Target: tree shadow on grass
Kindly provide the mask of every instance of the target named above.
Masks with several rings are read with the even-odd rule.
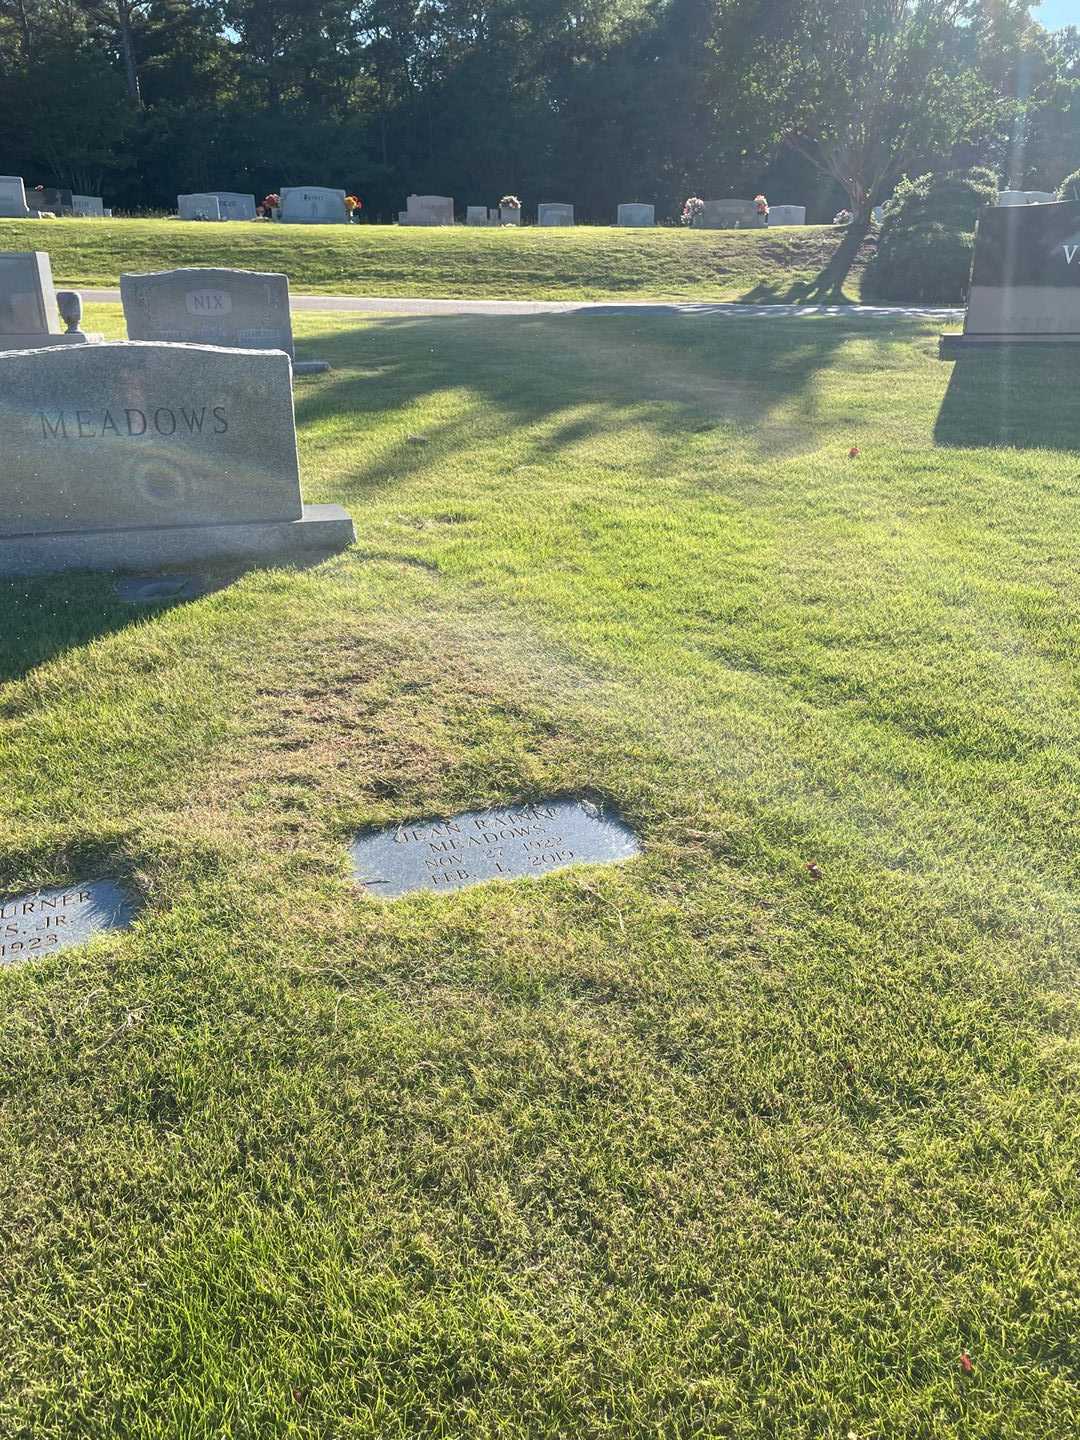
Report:
[[[356,434],[356,445],[347,467],[331,477],[332,499],[359,499],[374,487],[397,484],[446,455],[492,439],[505,448],[509,464],[547,462],[571,446],[602,433],[616,447],[622,426],[648,427],[656,465],[695,434],[733,425],[764,454],[791,454],[813,444],[817,376],[852,337],[852,324],[844,319],[714,318],[706,311],[668,314],[572,313],[525,316],[436,316],[369,319],[352,328],[327,328],[317,335],[318,351],[333,363],[335,371],[296,392],[297,419],[304,436],[304,461],[340,454],[341,426]],[[456,394],[469,396],[468,406],[448,404],[444,421],[416,420],[424,432],[422,445],[365,435],[367,418]],[[896,344],[895,324],[881,343]],[[870,332],[863,321],[858,328],[860,339]]]
[[[938,445],[970,448],[991,446],[1077,450],[1080,436],[1076,413],[1076,388],[1080,375],[1080,347],[1061,346],[1008,347],[965,354],[956,359],[933,431]]]

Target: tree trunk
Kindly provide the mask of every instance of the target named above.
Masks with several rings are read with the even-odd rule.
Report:
[[[869,198],[864,198],[857,209],[852,208],[852,220],[846,228],[840,244],[825,268],[817,278],[814,288],[819,292],[829,292],[839,294],[870,228],[872,206]]]
[[[127,95],[137,108],[143,108],[140,83],[134,49],[130,8],[126,5],[121,5],[118,9],[120,39],[125,69]]]

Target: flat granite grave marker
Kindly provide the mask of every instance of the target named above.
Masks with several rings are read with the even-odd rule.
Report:
[[[972,271],[963,335],[942,335],[939,349],[943,358],[980,347],[1023,344],[1080,343],[1080,200],[1054,203],[983,208],[977,223]]]
[[[462,813],[449,819],[407,825],[356,837],[350,848],[356,880],[376,897],[393,899],[415,890],[449,892],[494,879],[538,875],[581,863],[609,863],[629,859],[641,852],[635,833],[619,817],[586,800],[560,799],[505,809]]]
[[[338,505],[305,506],[301,498],[289,357],[283,352],[139,342],[0,353],[0,575],[48,573],[66,569],[129,570],[223,558],[251,559],[342,548],[354,539],[351,517]]]
[[[129,893],[112,880],[98,880],[37,891],[0,900],[0,965],[34,959],[82,944],[98,933],[128,928],[134,919],[137,907]]]

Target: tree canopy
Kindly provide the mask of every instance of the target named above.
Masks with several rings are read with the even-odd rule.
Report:
[[[676,214],[686,194],[751,195],[762,189],[775,201],[808,204],[811,219],[827,219],[841,205],[866,212],[906,174],[985,163],[1009,183],[1052,190],[1080,164],[1080,34],[1046,32],[1019,0],[0,0],[0,142],[6,170],[28,181],[100,193],[117,208],[173,207],[178,192],[217,188],[265,193],[293,183],[331,184],[361,194],[368,215],[390,219],[411,190],[453,194],[459,203],[491,203],[510,190],[531,206],[541,199],[571,199],[581,218],[609,220],[620,200],[653,200],[661,217]]]

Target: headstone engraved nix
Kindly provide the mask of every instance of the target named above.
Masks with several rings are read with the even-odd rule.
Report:
[[[585,800],[560,799],[506,809],[460,814],[450,819],[403,826],[357,837],[350,848],[356,880],[374,896],[393,899],[414,890],[453,891],[493,879],[538,875],[579,863],[611,863],[633,857],[641,850],[633,831],[617,816]]]
[[[326,361],[295,361],[288,279],[285,274],[216,268],[192,267],[144,274],[120,274],[120,286],[128,337],[133,340],[209,344],[232,347],[285,350],[294,360],[294,373],[313,373],[331,368]]]
[[[81,944],[97,933],[129,927],[137,907],[126,890],[108,879],[37,891],[15,897],[0,898],[0,965],[33,959]]]
[[[1058,342],[1080,343],[1080,200],[1026,206],[985,208],[978,218],[971,280],[963,334],[941,336],[941,355],[947,356],[980,346]]]
[[[134,342],[0,353],[0,574],[35,574],[68,569],[132,569],[220,558],[248,558],[342,548],[354,538],[351,518],[338,506],[305,506],[301,498],[289,358],[284,352]]]

